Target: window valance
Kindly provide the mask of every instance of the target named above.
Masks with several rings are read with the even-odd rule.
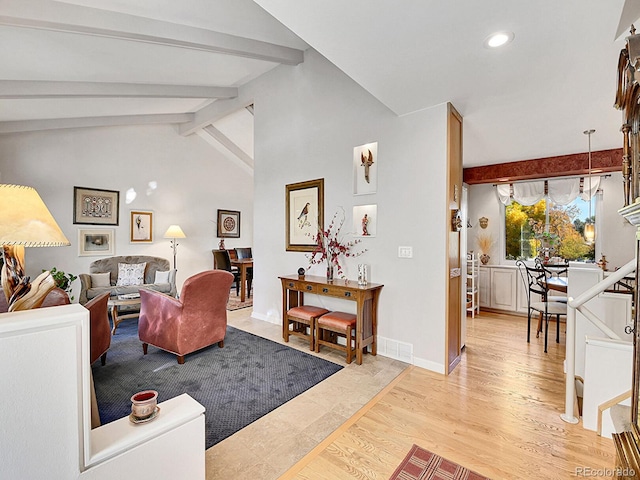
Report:
[[[552,202],[558,205],[566,205],[572,203],[579,195],[583,200],[588,201],[596,193],[600,185],[601,180],[601,176],[591,176],[590,181],[588,177],[563,178],[535,181],[519,182],[508,184],[503,184],[497,185],[497,191],[499,199],[503,204],[508,205],[514,200],[522,205],[530,206],[535,204],[547,195]]]

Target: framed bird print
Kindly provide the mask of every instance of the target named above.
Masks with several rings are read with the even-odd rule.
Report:
[[[217,211],[217,238],[240,238],[240,211],[223,210],[219,209]]]
[[[354,195],[373,194],[377,191],[378,146],[377,142],[356,146],[353,150],[353,159]]]
[[[153,243],[153,213],[150,211],[130,211],[130,243]]]
[[[286,209],[285,213],[286,225],[286,251],[311,252],[315,250],[317,244],[315,239],[319,229],[324,229],[324,179],[317,179],[308,181],[286,185]]]

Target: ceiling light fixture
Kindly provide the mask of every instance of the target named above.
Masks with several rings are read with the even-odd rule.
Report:
[[[589,196],[589,216],[586,221],[584,227],[584,235],[585,239],[588,243],[592,243],[595,239],[595,226],[592,221],[592,213],[591,209],[592,197],[592,185],[591,170],[592,166],[591,153],[591,136],[595,131],[594,129],[590,129],[583,132],[586,135],[588,135],[588,162]]]
[[[505,45],[513,41],[514,37],[514,32],[501,31],[500,32],[496,32],[490,35],[485,39],[484,44],[485,48],[497,48]]]

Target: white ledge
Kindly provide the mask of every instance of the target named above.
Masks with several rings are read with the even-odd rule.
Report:
[[[92,430],[90,434],[91,440],[91,452],[86,457],[85,468],[89,468],[125,452],[137,446],[152,440],[174,429],[191,421],[204,414],[205,408],[186,393],[158,404],[160,410],[156,419],[151,422],[137,425],[130,422],[128,416]]]

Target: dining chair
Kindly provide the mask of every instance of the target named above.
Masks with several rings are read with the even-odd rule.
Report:
[[[536,334],[537,338],[541,330],[541,324],[544,320],[544,352],[547,353],[548,341],[548,325],[550,317],[555,317],[557,326],[556,337],[556,343],[559,343],[560,329],[560,316],[567,314],[567,302],[553,301],[548,293],[548,271],[540,265],[528,266],[523,260],[518,260],[516,263],[520,273],[527,298],[527,342],[530,342],[531,321],[532,313],[537,312],[539,316],[539,322]]]
[[[253,258],[252,253],[252,247],[241,247],[239,248],[235,248],[236,253],[238,259]],[[253,272],[253,267],[249,267],[247,270],[247,290],[250,297],[251,292]]]
[[[213,264],[214,269],[219,270],[225,270],[233,274],[236,290],[236,296],[239,296],[241,276],[238,269],[232,269],[229,251],[227,250],[212,250],[213,256]]]

